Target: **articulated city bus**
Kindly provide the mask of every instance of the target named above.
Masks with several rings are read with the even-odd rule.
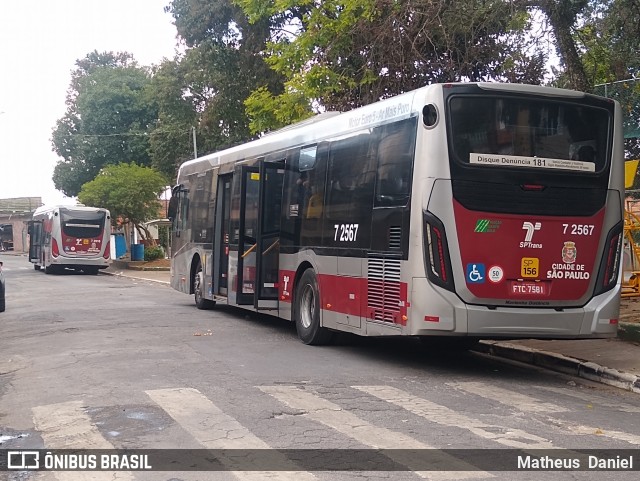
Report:
[[[579,92],[528,85],[467,83],[431,85],[345,113],[326,114],[281,130],[251,142],[186,162],[180,167],[171,202],[172,248],[171,284],[177,290],[194,295],[197,308],[206,308],[217,302],[272,314],[295,322],[300,339],[309,345],[328,342],[335,330],[370,336],[407,335],[466,344],[481,338],[593,338],[615,336],[619,314],[621,245],[623,229],[624,159],[620,107],[614,101]]]
[[[86,273],[97,274],[99,270],[107,268],[111,262],[110,253],[110,213],[107,209],[81,206],[44,206],[37,209],[33,215],[33,219],[28,223],[29,243],[29,261],[33,263],[36,270],[44,269],[47,274],[59,272],[65,269],[81,270]]]

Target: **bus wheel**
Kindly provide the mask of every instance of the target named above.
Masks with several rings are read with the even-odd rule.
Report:
[[[34,264],[34,269],[36,270],[40,270],[41,268],[41,266],[36,264]]]
[[[317,279],[313,269],[307,269],[301,277],[296,290],[294,313],[294,317],[299,338],[306,344],[311,345],[320,345],[329,343],[333,337],[333,332],[325,328],[320,325],[320,299]]]
[[[197,308],[203,310],[209,309],[215,306],[215,302],[204,298],[204,276],[201,263],[199,261],[193,280],[194,291],[194,295],[195,303]]]

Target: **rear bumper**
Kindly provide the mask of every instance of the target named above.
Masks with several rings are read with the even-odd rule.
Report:
[[[107,268],[111,263],[111,259],[105,259],[102,257],[67,257],[62,255],[57,257],[51,257],[50,265],[55,265],[75,267],[86,266],[96,266],[101,269]]]
[[[425,279],[413,279],[414,291],[411,295],[410,321],[407,325],[409,335],[466,335],[488,339],[508,339],[529,338],[552,339],[583,338],[604,338],[616,336],[620,309],[620,285],[609,291],[593,298],[584,307],[560,309],[543,307],[500,307],[492,308],[476,305],[467,305],[455,294],[433,286]]]

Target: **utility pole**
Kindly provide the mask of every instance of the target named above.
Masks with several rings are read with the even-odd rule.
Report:
[[[197,153],[196,134],[196,130],[195,125],[193,128],[192,126],[193,142],[194,158],[197,158]]]

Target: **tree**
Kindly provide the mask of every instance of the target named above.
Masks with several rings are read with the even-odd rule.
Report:
[[[534,0],[533,4],[543,12],[549,21],[554,35],[557,53],[565,69],[564,74],[568,82],[568,87],[585,92],[589,92],[593,86],[586,74],[577,43],[574,35],[579,17],[584,13],[590,0]]]
[[[314,103],[330,110],[348,110],[434,82],[498,80],[533,83],[541,83],[546,58],[538,51],[528,52],[532,46],[523,32],[531,20],[526,7],[499,0],[469,0],[462,2],[423,0],[394,1],[384,0],[331,0],[320,2],[263,2],[259,0],[237,0],[252,21],[270,20],[272,37],[265,55],[271,67],[287,79],[284,94],[269,92],[268,87],[257,89],[246,103],[254,120],[253,129],[262,129],[269,121],[288,122],[299,113],[306,116]]]
[[[172,72],[182,89],[173,91],[174,98],[178,94],[185,100],[191,101],[197,116],[196,126],[199,152],[208,152],[249,140],[254,136],[249,126],[249,120],[244,101],[257,88],[265,86],[272,92],[279,93],[283,91],[283,77],[268,66],[264,59],[263,53],[270,35],[270,24],[268,18],[250,23],[242,9],[231,0],[173,0],[166,10],[172,13],[178,33],[188,47],[185,53],[172,68]]]
[[[55,167],[53,176],[54,186],[69,196],[77,195],[83,184],[93,179],[105,165],[135,160],[142,165],[150,165],[148,130],[155,125],[157,110],[153,101],[145,93],[151,80],[147,69],[139,67],[129,54],[93,53],[77,63],[77,69],[72,75],[71,85],[67,95],[67,112],[57,123],[52,136],[53,150],[62,158]]]
[[[160,209],[159,194],[164,191],[167,182],[164,176],[152,168],[140,166],[133,163],[121,163],[117,165],[110,165],[102,169],[95,179],[83,185],[78,197],[81,202],[87,205],[94,205],[109,209],[113,219],[116,219],[124,225],[131,224],[144,239],[152,239],[143,223],[156,218]]]
[[[198,113],[188,86],[188,78],[189,70],[185,62],[177,60],[165,60],[155,71],[150,85],[149,92],[158,109],[158,118],[155,128],[149,133],[150,153],[152,160],[152,166],[171,180],[175,179],[179,165],[184,161],[193,157],[192,128],[198,124]]]

